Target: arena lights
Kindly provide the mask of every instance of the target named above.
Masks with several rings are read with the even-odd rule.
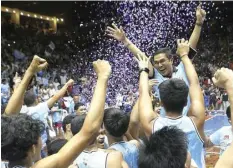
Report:
[[[41,19],[44,19],[42,18],[44,17],[40,16]]]
[[[64,21],[61,17],[61,21],[63,22]]]
[[[48,16],[46,19],[49,20]]]
[[[37,15],[34,15],[35,18],[37,18]]]
[[[8,12],[9,11],[6,7],[6,11]]]
[[[59,21],[58,17],[57,20],[58,21]]]
[[[13,9],[13,13],[16,13],[15,9],[14,11]]]
[[[30,14],[26,15],[29,17],[30,17]]]
[[[20,14],[23,15],[24,15],[22,11]]]

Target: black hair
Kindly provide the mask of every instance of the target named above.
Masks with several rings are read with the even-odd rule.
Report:
[[[186,106],[187,102],[188,92],[189,94],[189,89],[185,82],[182,80],[174,78],[171,79],[167,80],[166,80],[162,82],[159,86],[159,90],[160,96],[161,101],[166,111],[173,112],[177,112],[175,113],[181,114],[184,107]]]
[[[40,120],[36,120],[32,118],[32,117],[25,114],[20,114],[16,116],[7,117],[9,116],[2,116],[1,119],[1,150],[2,158],[3,160],[7,160],[10,162],[15,161],[19,161],[24,160],[27,156],[29,149],[33,146],[31,145],[36,145],[41,134],[45,129],[44,122],[43,124]]]
[[[84,104],[82,103],[76,103],[74,107],[74,110],[78,110],[80,106],[84,106]]]
[[[58,152],[68,141],[65,139],[57,139],[53,141],[48,144],[47,147],[48,154],[49,156],[54,154],[58,153]]]
[[[228,119],[231,119],[231,111],[230,106],[228,106],[226,112]]]
[[[149,141],[146,137],[144,140],[144,145],[141,146],[139,152],[138,168],[153,168],[155,167],[158,168],[183,168],[185,167],[185,163],[187,158],[188,142],[187,138],[184,132],[176,127],[171,127],[165,126],[150,136]]]
[[[27,91],[25,94],[24,99],[24,103],[26,106],[30,106],[34,104],[36,100],[36,96],[33,91],[29,90],[31,91]]]
[[[75,115],[71,114],[69,115],[68,115],[63,119],[62,126],[64,132],[66,132],[66,125],[71,124],[71,122],[75,117]]]
[[[71,131],[73,135],[77,134],[81,129],[84,123],[86,116],[86,114],[81,114],[83,115],[78,115],[72,120],[71,125]]]
[[[130,117],[125,113],[121,110],[117,108],[107,108],[109,109],[105,109],[104,114],[104,120],[103,118],[104,125],[108,133],[112,136],[116,137],[120,137],[124,135],[128,129]]]
[[[4,77],[1,82],[3,83],[7,81]]]
[[[154,58],[159,54],[164,53],[167,57],[169,59],[173,58],[172,57],[172,51],[168,48],[160,48],[162,49],[158,49],[153,55],[154,56],[150,58],[152,59],[150,60],[153,66],[155,63],[154,62]]]

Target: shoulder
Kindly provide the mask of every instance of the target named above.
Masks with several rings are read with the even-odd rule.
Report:
[[[136,140],[132,140],[128,142],[134,145],[138,148],[139,148],[140,144],[140,142]]]
[[[121,152],[117,151],[113,151],[113,152],[108,153],[107,158],[107,166],[105,167],[111,167],[115,166],[116,162],[117,164],[121,164],[121,163],[123,160],[123,156]]]

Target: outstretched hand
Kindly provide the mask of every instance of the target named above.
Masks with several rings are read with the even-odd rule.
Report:
[[[189,40],[188,42],[186,39],[186,42],[184,38],[180,39],[178,39],[177,42],[177,47],[178,45],[177,52],[176,53],[181,57],[185,56],[183,55],[188,55],[190,48]]]
[[[201,23],[201,25],[204,21],[206,16],[206,14],[205,10],[201,8],[201,4],[199,5],[198,6],[196,11],[196,15],[197,23]]]
[[[140,69],[149,68],[149,62],[151,57],[148,58],[144,53],[142,54],[138,54],[138,58],[133,57],[135,58],[134,59],[138,62],[139,68]]]
[[[40,56],[35,55],[33,58],[33,59],[29,67],[29,70],[33,73],[39,72],[40,71],[46,68],[47,68],[48,64],[46,60],[42,58],[38,57]]]
[[[233,86],[233,71],[227,68],[222,68],[216,71],[218,72],[215,73],[213,78],[212,79],[214,84],[219,87],[227,89],[225,88],[228,86]]]
[[[96,60],[98,61],[94,61],[93,64],[94,69],[98,77],[100,77],[109,78],[111,74],[111,66],[108,61],[102,60]]]
[[[124,42],[122,41],[126,40],[125,32],[123,30],[121,26],[120,29],[114,24],[112,24],[113,28],[111,27],[107,27],[107,30],[106,31],[108,36],[112,37],[117,40],[121,42]]]

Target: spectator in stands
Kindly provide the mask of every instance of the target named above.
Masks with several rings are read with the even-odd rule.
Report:
[[[1,103],[3,104],[7,104],[8,100],[10,96],[10,89],[9,85],[6,80],[7,79],[2,79],[1,88]]]
[[[74,107],[74,109],[77,115],[80,115],[88,113],[87,112],[87,110],[84,104],[82,103],[76,103]]]

